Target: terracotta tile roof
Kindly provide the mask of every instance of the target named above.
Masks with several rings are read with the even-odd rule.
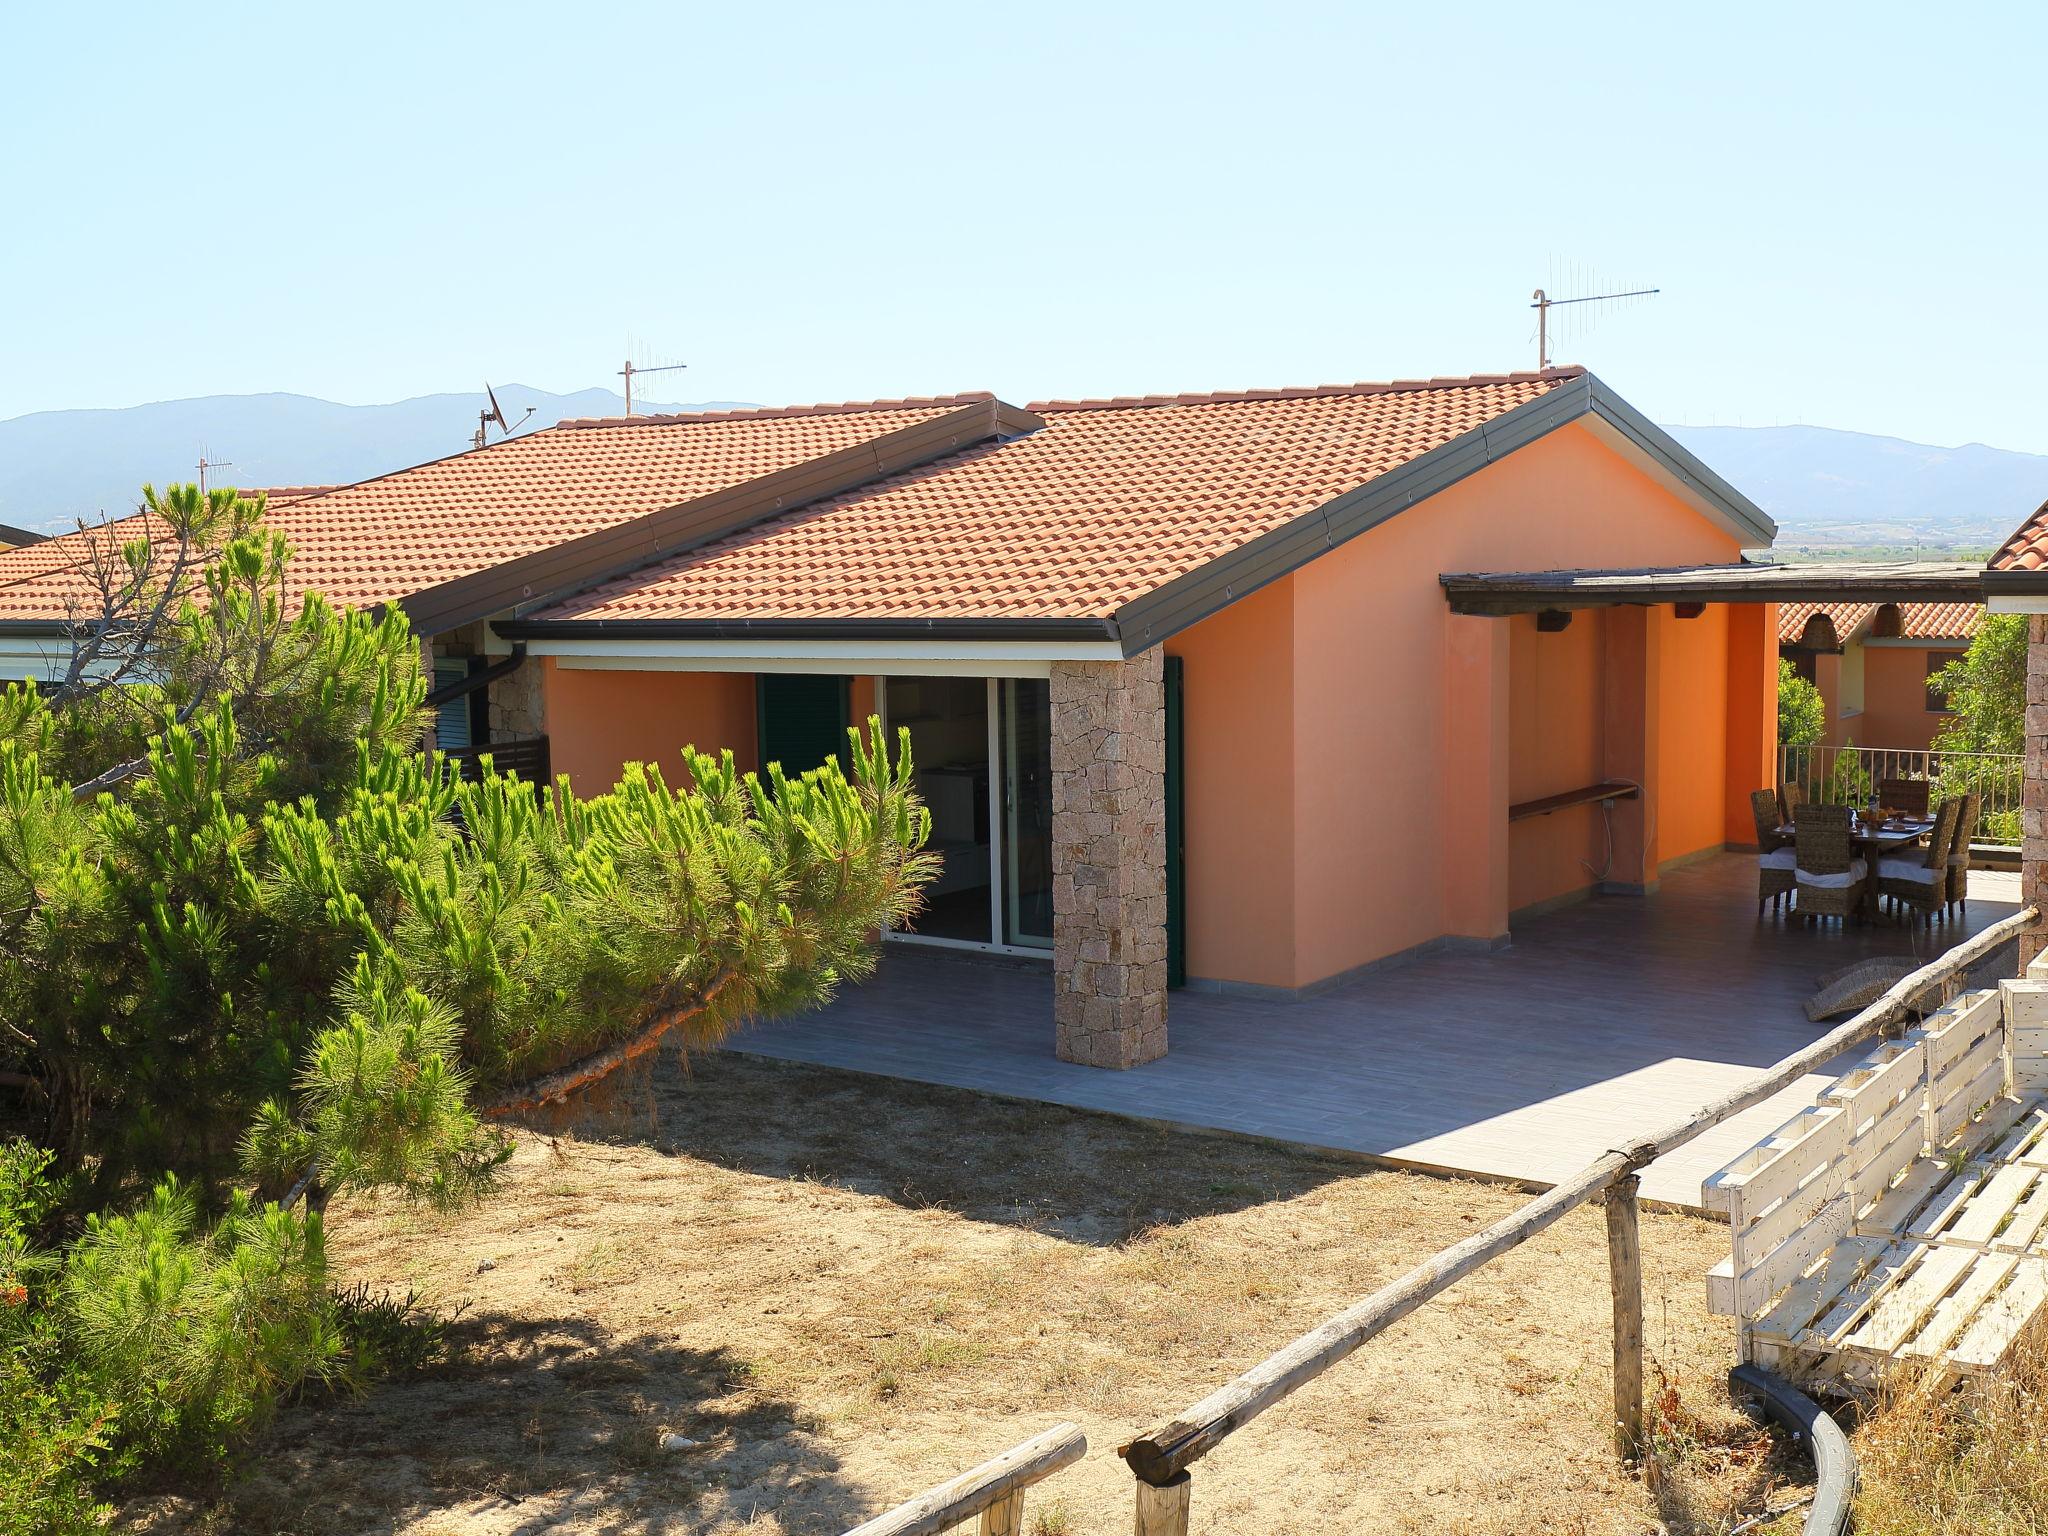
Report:
[[[1901,605],[1902,638],[1932,640],[1968,640],[1975,635],[1985,612],[1983,605],[1967,603],[1920,603]]]
[[[1967,603],[1900,603],[1901,630],[1899,638],[1935,641],[1966,641],[1975,634],[1984,613],[1983,605]],[[1825,614],[1832,622],[1839,642],[1853,637],[1875,616],[1879,605],[1870,603],[1823,604],[1815,603],[1788,603],[1780,606],[1778,624],[1779,640],[1782,645],[1798,645],[1810,620],[1817,614]]]
[[[1875,612],[1876,604],[1830,604],[1801,602],[1780,604],[1778,612],[1778,634],[1781,645],[1796,645],[1801,642],[1807,626],[1816,615],[1825,616],[1831,621],[1838,641],[1844,640],[1852,634],[1857,626]]]
[[[2048,567],[2048,504],[2043,504],[2005,542],[1987,564],[1993,570],[2033,571]]]
[[[510,561],[863,444],[991,396],[976,394],[926,400],[580,423],[552,428],[338,489],[290,486],[272,494],[269,522],[294,544],[293,585],[355,607],[397,601]],[[74,533],[25,549],[0,551],[0,621],[59,621],[88,588],[83,568],[96,533]],[[114,538],[135,538],[141,525],[131,518],[109,530]]]
[[[535,613],[536,620],[961,619],[1098,618],[1566,383],[1584,371],[1559,368],[1538,374],[1035,405],[1046,426],[1026,436],[976,446],[784,514]]]

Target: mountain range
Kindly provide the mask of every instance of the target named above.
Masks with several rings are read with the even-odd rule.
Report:
[[[426,395],[388,404],[353,406],[287,393],[198,397],[122,408],[45,411],[0,421],[0,522],[42,532],[65,532],[79,520],[132,511],[142,484],[195,479],[201,453],[223,467],[209,471],[210,484],[258,487],[352,482],[452,454],[469,447],[486,401],[482,392]],[[620,415],[625,407],[621,395],[601,388],[560,395],[514,384],[495,390],[507,421],[530,431],[566,418]],[[638,413],[734,408],[744,402],[677,404],[635,401]]]
[[[355,481],[467,448],[485,401],[482,394],[434,394],[381,405],[350,406],[290,393],[200,397],[123,408],[46,411],[0,421],[0,522],[49,533],[132,508],[141,484],[194,478],[201,453],[223,466],[212,471],[212,483],[263,486]],[[1975,445],[1947,448],[1821,427],[1672,427],[1675,437],[1765,509],[1780,524],[1780,547],[1821,552],[1875,547],[1972,550],[1990,549],[2048,497],[2048,456]],[[496,391],[508,419],[534,430],[568,417],[620,415],[625,402],[605,388],[558,394],[514,384]],[[640,401],[642,413],[743,408],[747,402],[713,401],[681,405]]]
[[[1678,440],[1767,511],[1780,526],[1779,545],[1819,550],[1873,547],[1989,551],[2048,498],[2048,456],[1971,444],[1951,449],[1893,438],[1820,427],[1672,427],[1668,428]]]

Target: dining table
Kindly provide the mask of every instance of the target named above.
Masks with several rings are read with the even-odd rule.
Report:
[[[1872,818],[1860,813],[1851,820],[1851,836],[1855,857],[1866,861],[1867,872],[1859,897],[1864,919],[1874,921],[1878,915],[1878,864],[1881,859],[1901,848],[1913,846],[1932,832],[1935,823],[1932,816],[1907,815]],[[1789,842],[1795,838],[1795,827],[1788,823],[1777,829]]]

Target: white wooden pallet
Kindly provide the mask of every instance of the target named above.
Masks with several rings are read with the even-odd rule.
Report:
[[[1745,1355],[1817,1385],[1873,1384],[1897,1363],[1926,1363],[1968,1374],[1994,1369],[2048,1298],[2048,1081],[2013,1070],[2008,985],[1954,1000],[1901,1040],[1877,1045],[1800,1114],[1706,1182],[1702,1196],[1731,1220],[1731,1256],[1709,1276],[1710,1307],[1741,1318]],[[2038,1010],[2048,1032],[2048,988],[2035,981],[2016,1002]]]

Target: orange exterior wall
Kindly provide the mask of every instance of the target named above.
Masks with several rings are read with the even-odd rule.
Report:
[[[1660,732],[1653,867],[1711,848],[1718,849],[1726,841],[1723,791],[1727,764],[1728,654],[1728,608],[1711,604],[1696,619],[1680,620],[1669,606],[1650,611],[1663,631],[1659,644]]]
[[[680,749],[692,744],[710,753],[731,746],[742,770],[756,769],[755,682],[752,673],[637,671],[561,668],[554,658],[543,658],[543,690],[553,772],[568,775],[578,795],[601,794],[617,783],[624,764],[637,760],[658,766],[668,783],[682,783]]]
[[[1858,746],[1925,750],[1950,715],[1926,709],[1926,677],[1930,653],[1925,647],[1864,646],[1864,709],[1861,717],[1846,723]],[[1944,660],[1962,654],[1961,650],[1947,650],[1936,653]]]
[[[1290,939],[1294,928],[1293,578],[1272,583],[1165,643],[1165,651],[1183,659],[1184,823],[1187,964],[1190,976],[1281,986],[1295,985]]]
[[[1509,717],[1508,802],[1519,803],[1602,780],[1604,729],[1602,654],[1604,612],[1580,612],[1562,633],[1539,634],[1533,614],[1502,621],[1509,630]],[[1509,911],[1518,911],[1585,888],[1605,859],[1601,813],[1575,810],[1513,823],[1508,827]]]
[[[1594,649],[1610,650],[1609,616],[1580,615],[1562,634],[1518,637],[1511,622],[1451,615],[1436,577],[1442,572],[1663,565],[1735,560],[1740,545],[1579,424],[1556,432],[1297,570],[1284,584],[1285,615],[1270,605],[1253,627],[1241,617],[1269,588],[1220,612],[1166,645],[1186,658],[1189,964],[1192,976],[1299,987],[1451,934],[1489,941],[1504,935],[1510,907],[1579,889],[1591,879],[1578,863],[1601,831],[1597,808],[1560,812],[1533,835],[1507,828],[1507,804],[1591,782],[1551,783],[1588,763]],[[1634,728],[1632,756],[1603,739],[1601,760],[1651,762],[1651,803],[1617,810],[1621,864],[1652,880],[1658,860],[1714,843],[1739,792],[1728,776],[1744,764],[1764,775],[1776,696],[1761,686],[1775,651],[1726,614],[1676,622],[1666,608],[1639,613],[1636,697],[1615,700],[1602,656],[1602,733]],[[1554,742],[1536,724],[1546,704],[1565,710],[1574,726]],[[1737,637],[1745,641],[1740,684],[1728,681]],[[1663,721],[1705,704],[1708,719]],[[1755,714],[1730,732],[1738,704]]]

